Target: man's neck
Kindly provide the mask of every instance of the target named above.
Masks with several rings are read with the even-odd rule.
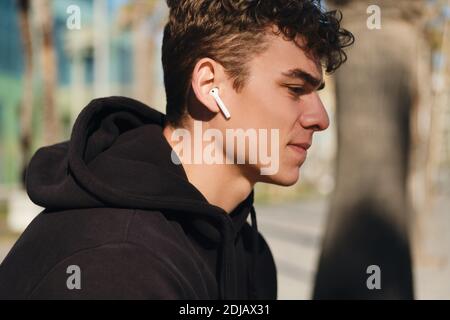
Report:
[[[249,180],[239,169],[238,165],[234,164],[207,164],[202,162],[201,164],[186,163],[183,159],[180,159],[189,181],[192,184],[200,191],[210,204],[217,206],[223,209],[228,213],[232,212],[242,201],[246,199],[253,189],[254,183]],[[171,138],[173,130],[170,126],[166,126],[163,131],[163,134],[173,149],[175,144]]]

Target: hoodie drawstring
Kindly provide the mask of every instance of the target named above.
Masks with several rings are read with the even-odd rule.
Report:
[[[222,273],[220,281],[220,295],[221,299],[236,299],[235,274],[236,273],[235,266],[232,262],[235,261],[234,249],[234,236],[229,237],[234,233],[230,232],[224,232],[223,235],[222,262]],[[251,240],[251,245],[252,249],[251,256],[250,267],[248,271],[248,295],[249,299],[257,299],[256,281],[255,277],[256,273],[258,250],[259,246],[259,236],[254,206],[252,206],[250,211],[251,217],[251,227],[252,231]]]
[[[257,258],[259,245],[258,241],[259,237],[256,218],[256,213],[253,205],[251,208],[251,216],[252,238],[252,254],[250,268],[249,273],[249,299],[257,299],[256,284],[256,280],[255,278],[256,274]]]

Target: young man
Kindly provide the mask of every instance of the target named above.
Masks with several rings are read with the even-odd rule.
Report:
[[[46,208],[28,227],[3,262],[0,271],[0,298],[68,298],[219,299],[275,299],[277,294],[276,269],[269,247],[258,232],[253,204],[253,188],[257,181],[289,186],[296,183],[314,132],[328,128],[329,120],[317,92],[323,85],[322,65],[330,73],[346,60],[342,49],[354,40],[349,32],[341,28],[335,13],[320,11],[318,1],[296,0],[259,1],[245,0],[169,0],[170,16],[164,34],[162,57],[167,98],[167,116],[131,99],[116,97],[93,100],[78,116],[69,141],[39,149],[28,166],[27,191],[32,201]],[[250,214],[252,226],[245,222]]]

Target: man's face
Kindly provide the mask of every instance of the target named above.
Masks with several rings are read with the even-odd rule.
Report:
[[[257,181],[289,186],[293,184],[299,179],[299,168],[305,161],[307,154],[306,150],[312,142],[313,132],[324,130],[329,126],[329,118],[317,92],[323,85],[322,69],[319,63],[311,59],[293,42],[284,40],[281,36],[268,36],[268,49],[251,60],[249,64],[249,77],[243,89],[238,93],[231,89],[231,81],[223,98],[231,108],[231,118],[226,123],[226,128],[239,129],[266,129],[267,135],[267,154],[269,154],[272,146],[271,129],[279,129],[277,154],[272,155],[272,161],[278,161],[278,168],[272,175],[262,175],[260,168],[269,167],[258,160],[258,164],[248,164],[248,153],[246,157],[246,165],[240,167],[257,182]]]

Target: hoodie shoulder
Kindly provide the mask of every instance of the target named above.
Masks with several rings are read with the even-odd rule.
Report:
[[[205,280],[206,269],[202,262],[195,256],[181,227],[177,222],[167,220],[161,212],[157,211],[111,208],[90,208],[41,213],[24,232],[3,262],[0,273],[0,297],[35,298],[55,298],[54,294],[61,295],[61,298],[108,298],[108,291],[111,298],[127,298],[172,298],[195,299],[197,295],[204,298],[208,296]],[[72,266],[79,267],[90,288],[82,292],[67,290],[66,281],[71,275],[67,269]],[[157,292],[150,290],[152,285],[161,289]],[[195,288],[195,294],[189,288]]]
[[[33,299],[199,299],[198,295],[187,279],[182,276],[177,269],[144,247],[133,243],[122,242],[124,243],[112,243],[78,252],[60,262],[50,270],[31,292],[28,298]]]

